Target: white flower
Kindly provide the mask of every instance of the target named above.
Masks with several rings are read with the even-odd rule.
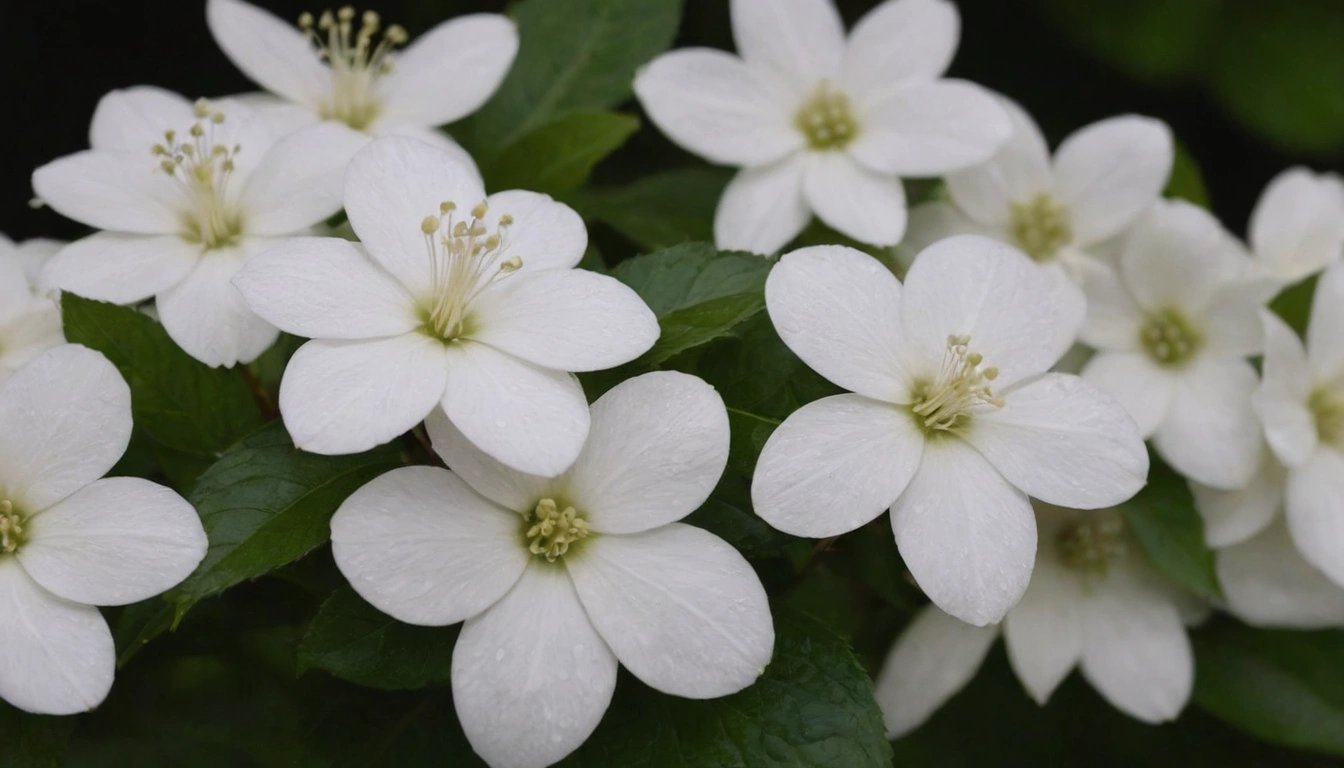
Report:
[[[544,195],[522,191],[499,192],[487,198],[473,170],[442,149],[403,136],[376,139],[351,162],[345,185],[345,211],[362,244],[334,238],[298,238],[252,261],[235,280],[255,312],[286,331],[310,338],[287,365],[280,392],[280,410],[297,446],[318,453],[352,453],[383,443],[415,426],[440,403],[458,429],[493,458],[520,471],[554,477],[576,458],[588,431],[588,407],[582,389],[569,371],[601,370],[630,361],[650,348],[660,331],[655,317],[637,294],[611,277],[576,269],[588,242],[583,222],[574,211]]]
[[[1037,506],[1042,543],[1028,590],[1001,625],[1010,664],[1031,697],[1042,706],[1075,666],[1098,692],[1116,708],[1143,722],[1157,723],[1174,720],[1191,695],[1194,668],[1193,655],[1183,620],[1199,613],[1189,597],[1160,579],[1143,557],[1117,510],[1081,513],[1041,506]],[[930,606],[917,615],[890,652],[877,679],[875,693],[891,738],[913,731],[974,676],[1001,627],[970,627]]]
[[[906,204],[900,177],[935,177],[987,160],[1010,136],[1010,122],[991,94],[967,82],[940,78],[953,57],[960,32],[956,7],[946,0],[888,0],[864,16],[846,41],[842,20],[830,0],[732,0],[730,8],[739,57],[712,49],[684,49],[658,57],[637,74],[634,90],[651,119],[677,143],[715,163],[744,167],[725,191],[716,213],[715,238],[719,248],[774,253],[801,232],[813,214],[833,228],[857,240],[878,245],[895,245],[905,232]]]
[[[713,389],[692,375],[660,371],[626,380],[592,405],[592,434],[575,465],[564,475],[552,480],[516,473],[482,454],[438,413],[427,422],[434,448],[454,471],[428,467],[401,468],[379,477],[350,496],[331,521],[335,562],[359,594],[386,614],[416,625],[446,625],[466,620],[453,653],[452,688],[458,717],[475,751],[494,767],[540,768],[558,761],[582,744],[602,718],[614,690],[618,662],[649,686],[669,694],[699,699],[723,696],[745,688],[757,678],[772,657],[774,635],[766,594],[754,571],[734,548],[705,530],[675,522],[704,503],[726,465],[730,428],[723,403]]]
[[[127,448],[132,428],[129,390],[116,369],[99,354],[78,345],[62,345],[40,354],[0,386],[0,617],[0,698],[28,712],[68,715],[95,707],[107,696],[116,666],[113,638],[96,605],[121,605],[144,600],[175,586],[202,561],[208,541],[193,508],[177,493],[140,478],[102,478]]]
[[[1114,397],[1131,413],[1145,438],[1151,436],[1160,455],[1180,473],[1201,484],[1229,490],[1246,486],[1257,468],[1261,442],[1258,423],[1248,401],[1258,379],[1246,357],[1258,353],[1263,345],[1256,313],[1260,300],[1245,278],[1251,263],[1244,250],[1207,211],[1181,201],[1163,201],[1153,206],[1131,229],[1121,245],[1117,268],[1098,262],[1087,263],[1082,270],[1089,311],[1079,339],[1099,350],[1082,371],[1083,378]]]
[[[1252,213],[1248,236],[1256,264],[1278,288],[1298,282],[1344,257],[1344,183],[1337,174],[1316,174],[1304,168],[1296,167],[1283,171],[1267,185]]]
[[[1305,348],[1294,332],[1278,317],[1264,310],[1261,315],[1265,333],[1264,380],[1254,396],[1255,409],[1263,425],[1266,439],[1278,460],[1288,468],[1284,506],[1288,529],[1305,559],[1337,584],[1344,586],[1344,445],[1344,262],[1337,262],[1323,274],[1317,286]]]
[[[785,255],[770,274],[765,289],[768,313],[783,341],[810,367],[852,393],[824,398],[799,408],[771,436],[760,455],[751,489],[755,512],[780,530],[810,538],[840,535],[867,523],[889,507],[897,545],[916,582],[941,609],[977,626],[998,621],[1023,594],[1031,574],[1037,536],[1028,496],[1076,508],[1110,507],[1134,495],[1145,483],[1149,459],[1134,424],[1119,405],[1075,376],[1047,372],[1077,330],[1061,320],[1049,280],[1031,260],[1008,246],[979,236],[959,236],[936,243],[916,260],[903,287],[879,261],[846,247],[809,247]]]
[[[1299,552],[1283,519],[1279,518],[1254,537],[1219,550],[1216,554],[1217,573],[1228,611],[1244,621],[1255,626],[1296,629],[1312,629],[1344,627],[1344,590],[1305,560]]]
[[[64,343],[59,305],[51,298],[40,294],[37,285],[37,274],[43,261],[61,245],[57,241],[29,240],[17,246],[0,233],[0,383],[41,352]]]
[[[39,197],[62,215],[103,230],[64,247],[44,268],[42,284],[86,297],[121,304],[136,304],[154,296],[161,321],[174,341],[197,360],[215,367],[251,361],[275,341],[277,330],[250,311],[230,281],[245,262],[262,250],[320,223],[341,209],[340,183],[348,161],[366,139],[336,123],[317,125],[276,142],[266,125],[238,104],[195,102],[157,88],[139,87],[110,93],[99,102],[90,130],[92,149],[61,158],[34,171],[32,184]]]
[[[298,29],[265,10],[239,0],[208,0],[206,9],[208,25],[219,46],[240,70],[275,96],[249,95],[242,98],[283,132],[322,120],[336,121],[373,136],[400,134],[440,145],[471,165],[469,156],[435,126],[451,123],[477,110],[497,89],[511,65],[518,48],[517,26],[506,16],[482,13],[464,16],[438,24],[401,52],[394,50],[409,40],[406,31],[396,24],[384,27],[378,15],[370,10],[358,15],[348,6],[336,12],[301,15]]]
[[[1043,266],[1059,286],[1060,296],[1081,321],[1087,301],[1077,284],[1079,261],[1098,256],[1098,246],[1124,232],[1160,197],[1173,165],[1173,142],[1169,128],[1161,121],[1132,115],[1111,118],[1090,125],[1065,138],[1052,160],[1042,133],[1028,114],[1006,97],[1000,100],[1013,122],[1013,139],[988,162],[947,176],[945,184],[950,200],[925,203],[911,211],[908,232],[901,251],[913,254],[939,239],[956,234],[983,234],[1014,245]]]

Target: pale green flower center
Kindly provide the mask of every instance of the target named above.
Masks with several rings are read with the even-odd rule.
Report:
[[[1062,560],[1070,568],[1086,576],[1104,577],[1113,562],[1128,553],[1123,520],[1117,511],[1082,512],[1059,530],[1055,543]]]
[[[968,424],[974,410],[983,406],[1002,407],[1005,401],[992,392],[991,385],[998,375],[998,368],[985,365],[982,355],[969,349],[970,336],[949,336],[940,370],[934,378],[918,382],[914,388],[910,410],[920,428],[930,437],[952,431]]]
[[[188,203],[182,217],[182,238],[210,249],[231,245],[242,232],[242,222],[239,213],[228,202],[227,187],[235,166],[235,159],[242,148],[238,144],[230,147],[216,140],[215,130],[227,120],[224,113],[213,108],[209,101],[200,98],[193,107],[197,121],[191,125],[184,139],[173,129],[166,130],[163,136],[164,142],[152,145],[151,152],[159,161],[155,170],[171,177]]]
[[[1187,362],[1202,346],[1203,338],[1181,311],[1174,308],[1167,308],[1149,315],[1140,331],[1140,340],[1144,349],[1153,360],[1162,365],[1177,365]]]
[[[589,536],[590,530],[586,521],[572,506],[567,505],[562,509],[553,498],[545,498],[539,501],[534,511],[524,515],[525,527],[524,536],[528,543],[528,549],[533,555],[544,558],[549,562],[554,562],[568,552],[574,543]]]
[[[383,30],[381,39],[375,44],[374,40],[382,28],[378,13],[366,10],[361,16],[361,26],[356,30],[353,24],[356,12],[352,6],[345,6],[334,13],[325,10],[316,21],[311,13],[304,13],[299,20],[299,26],[317,45],[321,59],[329,64],[333,77],[333,88],[330,98],[321,102],[319,110],[322,117],[341,121],[355,130],[366,131],[378,116],[381,106],[376,97],[376,82],[391,70],[390,52],[397,46],[405,43],[409,37],[400,25],[392,25]]]
[[[24,524],[25,520],[23,514],[15,508],[10,499],[0,500],[0,554],[7,554],[15,552],[26,539]]]
[[[1049,195],[1042,193],[1027,202],[1012,204],[1010,214],[1010,228],[1015,243],[1028,255],[1037,262],[1046,262],[1054,259],[1060,250],[1073,239],[1068,208]]]
[[[828,81],[822,81],[799,110],[795,119],[796,126],[805,136],[809,146],[815,150],[842,149],[854,139],[858,132],[858,124],[853,112],[849,98],[844,92],[832,88]]]
[[[425,217],[421,224],[430,263],[431,293],[423,309],[423,331],[446,342],[455,340],[467,332],[471,321],[469,310],[472,301],[491,285],[519,270],[524,265],[520,256],[503,257],[508,246],[507,235],[514,218],[507,214],[500,217],[493,232],[483,221],[488,212],[487,203],[481,202],[470,211],[470,218],[457,218],[457,205],[450,200],[441,204],[438,215]]]
[[[1319,387],[1311,393],[1308,402],[1308,407],[1314,418],[1319,440],[1324,443],[1344,447],[1344,395],[1326,387]]]

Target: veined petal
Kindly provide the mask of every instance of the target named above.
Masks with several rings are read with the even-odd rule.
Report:
[[[1004,392],[1005,406],[976,413],[963,435],[1011,484],[1033,497],[1048,503],[1075,509],[1095,509],[1114,506],[1136,494],[1146,484],[1149,462],[1147,451],[1132,418],[1113,400],[1073,375],[1047,373]]]
[[[326,121],[293,133],[272,146],[253,173],[247,179],[240,198],[248,233],[262,235],[279,235],[295,233],[328,219],[342,208],[342,184],[350,159],[369,142],[368,137],[334,121]]]
[[[490,231],[496,230],[503,215],[513,216],[514,223],[509,226],[504,246],[510,255],[519,255],[522,261],[522,272],[552,269],[563,269],[577,266],[586,251],[588,241],[586,228],[581,217],[570,207],[553,199],[549,195],[521,190],[512,190],[495,193],[487,198],[488,210],[483,222]]]
[[[959,439],[949,438],[926,443],[919,469],[890,509],[897,545],[916,582],[940,609],[963,621],[982,627],[1000,621],[1024,594],[1031,576],[1037,545],[1035,518],[1028,498],[1008,482],[973,447]]]
[[[1344,498],[1344,456],[1332,447],[1322,446],[1302,465],[1289,471],[1285,505],[1288,528],[1297,547],[1304,558],[1337,585],[1344,586],[1344,527],[1344,515],[1340,514],[1340,499]]]
[[[150,235],[176,233],[183,228],[180,212],[186,204],[169,178],[153,163],[146,146],[144,155],[96,150],[78,152],[47,163],[33,172],[32,185],[37,197],[64,216],[100,229]]]
[[[396,56],[394,69],[380,82],[384,109],[399,120],[426,126],[436,126],[453,122],[479,109],[498,88],[510,68],[518,49],[517,25],[505,15],[478,13],[456,17],[441,23],[419,36]]]
[[[1058,148],[1054,161],[1054,191],[1068,208],[1074,240],[1082,245],[1098,243],[1118,234],[1158,199],[1168,180],[1174,160],[1174,147],[1170,129],[1161,121],[1132,114],[1106,119],[1080,129],[1065,139]]]
[[[521,538],[522,517],[479,496],[452,472],[435,467],[415,466],[392,470],[363,485],[344,501],[331,520],[332,553],[339,568],[358,594],[379,610],[399,620],[416,625],[442,626],[473,618],[500,600],[520,578],[532,557]]]
[[[1012,134],[1012,124],[1006,112],[994,95],[979,86],[960,80],[944,79],[935,81],[911,83],[893,91],[886,98],[869,104],[859,116],[860,129],[849,150],[861,163],[876,171],[907,177],[939,176],[987,161],[1007,143]]]
[[[1317,447],[1318,437],[1314,418],[1307,405],[1311,393],[1312,375],[1303,345],[1295,333],[1285,322],[1268,310],[1260,309],[1259,316],[1263,327],[1265,346],[1261,383],[1253,396],[1252,402],[1263,426],[1267,441],[1280,462],[1289,467],[1298,466],[1307,460]]]
[[[771,163],[804,146],[804,134],[793,126],[796,96],[768,70],[749,68],[741,59],[725,52],[704,48],[674,50],[656,58],[637,73],[634,84],[635,93],[652,121],[677,144],[715,163],[738,166],[757,166]]]
[[[1235,253],[1229,244],[1230,237],[1210,213],[1192,204],[1178,200],[1165,200],[1152,206],[1136,222],[1125,239],[1119,259],[1120,274],[1136,303],[1149,311],[1160,311],[1175,307],[1187,313],[1203,309],[1216,292],[1236,270]]]
[[[862,17],[851,31],[842,64],[840,81],[861,103],[881,99],[892,89],[913,81],[930,81],[945,72],[955,53],[960,33],[960,19],[955,5],[945,0],[892,0],[878,5]]]
[[[775,638],[767,595],[753,568],[737,550],[713,534],[692,526],[675,523],[629,536],[597,536],[564,562],[587,615],[622,665],[644,683],[664,693],[695,699],[715,698],[735,693],[754,683],[771,660]]]
[[[289,363],[281,383],[279,403],[284,422],[297,447],[315,453],[334,455],[360,452],[389,441],[422,421],[443,395],[447,378],[447,355],[441,342],[417,332],[370,341],[313,340],[300,347]]]
[[[845,33],[841,17],[830,0],[729,0],[733,35],[739,53],[752,67],[763,67],[788,76],[801,87],[807,87],[821,79],[838,74],[845,51]]]
[[[846,246],[810,246],[784,255],[770,273],[765,286],[765,299],[772,324],[786,345],[807,365],[840,387],[886,402],[907,402],[912,377],[902,356],[901,285],[890,271],[874,258]]]
[[[62,345],[43,353],[0,385],[0,486],[18,509],[30,515],[45,509],[106,474],[125,452],[132,429],[130,390],[115,367],[99,353],[78,345]]]
[[[916,614],[890,650],[875,681],[875,698],[881,709],[889,740],[899,738],[919,727],[940,707],[969,683],[981,666],[998,633],[998,626],[976,627],[951,617],[932,604]]]
[[[545,478],[516,471],[500,463],[479,449],[458,430],[441,408],[434,408],[424,422],[434,450],[452,470],[476,492],[506,509],[522,514],[533,511],[541,499],[560,495],[558,486],[565,478]]]
[[[161,140],[165,131],[169,129],[179,130],[195,121],[191,103],[181,95],[155,86],[136,86],[129,88],[110,91],[99,100],[90,125],[90,145],[92,149],[140,154],[147,152],[154,143]]]
[[[1203,520],[1205,540],[1211,548],[1221,548],[1238,544],[1257,535],[1269,525],[1282,507],[1286,490],[1287,471],[1266,448],[1262,453],[1261,466],[1245,488],[1231,491],[1221,490],[1193,482],[1189,483],[1196,509]]]
[[[1167,418],[1176,389],[1178,375],[1155,364],[1145,354],[1125,352],[1120,353],[1102,352],[1093,356],[1084,367],[1080,375],[1084,380],[1119,403],[1135,422],[1142,437],[1148,439]]]
[[[1176,378],[1171,401],[1165,417],[1153,436],[1154,447],[1172,467],[1193,481],[1216,488],[1231,489],[1243,488],[1249,483],[1259,465],[1262,441],[1259,422],[1250,403],[1257,381],[1254,369],[1244,360],[1211,359],[1201,356],[1195,360]]]
[[[1075,261],[1073,265],[1087,299],[1087,314],[1080,332],[1081,341],[1100,350],[1115,352],[1140,352],[1140,336],[1143,312],[1130,294],[1118,271],[1109,264],[1096,259],[1084,258]]]
[[[1044,706],[1058,686],[1081,659],[1083,647],[1085,596],[1079,577],[1049,555],[1042,551],[1038,556],[1030,582],[1020,602],[1007,614],[1003,624],[1006,650],[1014,671],[1028,693],[1037,704]],[[1043,530],[1041,539],[1046,548],[1054,545],[1053,537]]]
[[[0,698],[19,708],[36,714],[65,715],[91,710],[104,700],[113,682],[116,653],[108,625],[96,608],[67,601],[48,593],[30,578],[14,557],[0,558],[0,609],[6,620],[0,623],[0,641],[6,652],[0,655]]]
[[[202,256],[201,247],[174,234],[152,236],[103,232],[97,232],[64,247],[44,265],[40,282],[45,289],[58,289],[89,298],[121,304],[134,304],[163,292],[178,284],[194,271]]]
[[[262,318],[287,332],[309,338],[340,339],[369,339],[410,333],[422,324],[414,301],[400,283],[369,256],[361,244],[336,238],[297,237],[283,240],[251,261],[234,277],[233,282],[251,309]]]
[[[1004,226],[1010,222],[1013,205],[1031,201],[1038,195],[1052,193],[1052,176],[1049,151],[1044,136],[1034,121],[1019,104],[1001,95],[998,100],[1009,119],[1012,129],[1011,137],[997,153],[986,162],[948,175],[945,180],[949,194],[959,208],[976,221],[985,224]]]
[[[1249,240],[1257,261],[1263,265],[1283,284],[1294,283],[1339,260],[1344,251],[1344,186],[1337,177],[1321,176],[1299,166],[1283,171],[1267,185],[1252,213],[1249,228]]]
[[[1311,316],[1306,335],[1306,350],[1314,370],[1322,379],[1337,380],[1344,378],[1344,262],[1340,262],[1326,270],[1319,279],[1312,306]]]
[[[791,414],[771,435],[760,454],[752,481],[752,504],[757,514],[777,529],[796,535],[817,538],[839,535],[854,530],[880,515],[906,488],[920,463],[925,440],[911,414],[898,406],[847,393],[811,402]]]
[[[464,731],[474,751],[492,766],[543,766],[553,764],[575,750],[588,738],[606,711],[615,687],[617,660],[589,620],[564,569],[534,561],[504,599],[480,615],[466,621],[453,652],[452,687],[455,706]]]
[[[1318,629],[1344,626],[1344,590],[1307,562],[1298,551],[1285,524],[1279,522],[1252,538],[1217,552],[1217,573],[1229,611],[1244,621],[1255,626],[1300,629]]]
[[[156,302],[159,318],[170,337],[191,356],[210,366],[228,366],[250,362],[272,345],[278,336],[278,330],[252,311],[232,281],[251,255],[265,248],[266,242],[253,239],[238,247],[213,250],[200,258],[191,273],[175,285],[159,294]]]
[[[722,250],[738,250],[767,255],[775,253],[800,234],[810,219],[812,213],[804,198],[803,179],[808,160],[803,153],[798,153],[769,165],[740,171],[726,187],[716,209],[714,225],[715,244]]]
[[[572,374],[538,367],[487,346],[469,341],[446,347],[449,367],[446,389],[440,403],[449,419],[473,444],[498,461],[518,471],[546,477],[557,476],[571,465],[581,450],[589,428],[589,409],[581,387]]]
[[[28,539],[15,554],[27,573],[45,589],[67,600],[91,605],[124,605],[153,597],[177,585],[191,573],[205,556],[208,539],[195,510],[184,498],[172,490],[140,478],[116,477],[99,479],[30,518],[26,526]]]
[[[240,0],[208,0],[206,10],[207,22],[213,36],[227,57],[247,76],[267,89],[301,104],[316,106],[331,87],[331,74],[321,62],[317,51],[298,28],[283,21],[269,12]]]
[[[868,170],[844,152],[809,153],[807,168],[804,174],[804,194],[810,207],[822,221],[841,233],[861,242],[883,246],[894,246],[904,234],[906,223],[906,203],[904,189],[898,177]]]
[[[384,120],[375,122],[369,130],[376,136],[397,136],[413,139],[438,148],[451,154],[459,165],[469,170],[479,185],[483,188],[484,183],[475,161],[467,151],[445,132],[435,128],[403,123],[397,123]]]

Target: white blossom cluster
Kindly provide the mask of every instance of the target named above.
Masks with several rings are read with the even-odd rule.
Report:
[[[719,393],[695,376],[663,370],[628,379],[589,404],[575,374],[610,369],[639,358],[659,339],[658,319],[636,292],[610,276],[579,268],[589,237],[577,212],[539,192],[487,190],[470,155],[436,128],[476,111],[502,83],[519,47],[513,22],[486,13],[447,21],[419,37],[347,9],[290,24],[240,0],[207,0],[206,19],[224,54],[269,93],[196,101],[147,85],[107,93],[92,116],[89,149],[38,167],[31,182],[41,202],[96,231],[71,243],[0,244],[0,698],[31,712],[67,714],[97,706],[113,682],[112,635],[95,607],[140,601],[179,584],[206,554],[205,530],[182,496],[141,479],[102,478],[126,449],[132,426],[129,388],[108,360],[61,337],[59,293],[154,309],[173,342],[208,367],[250,364],[284,331],[307,339],[283,372],[278,409],[297,448],[328,456],[363,452],[423,425],[442,466],[405,466],[374,479],[345,500],[330,523],[335,562],[355,590],[377,609],[411,625],[463,624],[452,658],[452,698],[470,745],[491,766],[547,766],[580,747],[611,703],[618,665],[665,694],[710,699],[746,689],[771,662],[775,634],[765,590],[751,565],[722,538],[679,521],[705,503],[729,460],[729,417]],[[1081,128],[1053,151],[1021,106],[971,83],[943,78],[959,40],[959,14],[947,0],[886,0],[846,33],[831,0],[731,0],[737,54],[697,48],[660,55],[640,71],[633,88],[651,121],[673,141],[712,162],[741,168],[717,204],[716,246],[774,257],[815,217],[844,236],[899,256],[904,278],[873,256],[842,244],[800,248],[777,257],[765,286],[766,311],[781,340],[810,368],[846,392],[801,406],[765,442],[750,485],[754,512],[776,529],[807,538],[839,537],[888,513],[904,566],[931,601],[894,645],[875,689],[892,737],[911,731],[970,680],[999,634],[1026,692],[1042,704],[1075,666],[1113,706],[1148,723],[1174,719],[1190,697],[1194,661],[1185,629],[1210,609],[1156,572],[1117,508],[1145,487],[1151,449],[1190,483],[1231,612],[1253,625],[1344,627],[1344,182],[1292,168],[1267,187],[1242,242],[1201,207],[1161,197],[1173,165],[1173,137],[1161,121],[1129,114]],[[1321,272],[1305,340],[1265,307],[1281,289]],[[902,178],[942,179],[941,192],[907,212]],[[355,239],[334,236],[326,222],[343,210]]]

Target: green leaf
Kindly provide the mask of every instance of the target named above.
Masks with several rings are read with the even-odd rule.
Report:
[[[1207,61],[1209,47],[1216,37],[1218,17],[1223,10],[1223,0],[1114,0],[1079,3],[1074,0],[1042,0],[1041,4],[1065,31],[1088,46],[1092,51],[1118,68],[1136,77],[1161,82],[1172,81],[1198,74]]]
[[[607,110],[629,99],[636,69],[670,46],[678,28],[682,0],[521,0],[511,13],[519,26],[520,44],[518,56],[496,94],[474,117],[474,146],[486,150],[485,155],[509,146],[545,124],[574,113]]]
[[[485,763],[473,753],[459,724],[450,691],[441,689],[418,693],[353,690],[336,692],[329,715],[310,732],[307,752],[320,757],[317,765],[335,768],[383,768],[387,766],[443,766],[453,768],[486,768]]]
[[[202,475],[188,498],[199,512],[210,542],[204,561],[193,574],[170,594],[180,616],[195,603],[243,581],[259,577],[300,557],[329,539],[329,520],[345,497],[378,475],[400,465],[400,455],[394,443],[361,454],[325,457],[296,450],[280,422],[276,421],[238,443]]]
[[[1302,632],[1258,630],[1227,622],[1220,622],[1194,635],[1197,669],[1193,699],[1207,711],[1269,742],[1344,756],[1344,634],[1339,631]]]
[[[458,625],[447,627],[428,627],[407,625],[382,613],[362,599],[351,587],[345,586],[335,591],[324,603],[309,627],[299,647],[299,672],[316,667],[355,684],[384,689],[410,689],[449,684],[452,653],[459,629]]]
[[[147,600],[126,606],[121,612],[115,625],[113,635],[117,651],[117,665],[119,669],[124,666],[149,642],[171,628],[176,614],[176,608],[172,603],[157,596]]]
[[[777,603],[772,606],[776,627],[776,645],[773,659],[758,682],[740,693],[714,700],[696,701],[660,694],[623,675],[603,722],[585,744],[559,766],[566,768],[700,768],[890,768],[891,754],[881,716],[872,695],[872,682],[843,638],[815,619]]]
[[[1270,303],[1271,309],[1282,318],[1300,335],[1304,336],[1309,323],[1315,291],[1319,276],[1314,275],[1285,289]]]
[[[737,471],[748,477],[753,474],[755,465],[766,442],[775,429],[781,424],[781,420],[763,416],[730,406],[728,412],[731,434],[729,464]]]
[[[643,177],[625,186],[590,191],[574,200],[576,207],[587,217],[608,225],[643,249],[651,251],[688,242],[712,240],[714,214],[720,197],[731,176],[730,171],[714,168],[686,168]]]
[[[1202,597],[1213,600],[1221,598],[1221,591],[1216,577],[1213,552],[1205,545],[1202,520],[1195,509],[1193,499],[1185,480],[1154,456],[1151,465],[1147,486],[1131,500],[1120,506],[1127,525],[1137,537],[1153,565],[1165,576]]]
[[[768,317],[762,313],[735,329],[733,335],[706,348],[697,361],[696,372],[719,391],[733,416],[733,410],[751,414],[759,418],[781,421],[804,404],[844,391],[806,366],[780,339]],[[748,455],[739,435],[735,440],[734,466],[738,468]],[[755,429],[762,446],[764,440],[758,425]],[[742,426],[741,413],[733,427]],[[752,448],[758,453],[760,449],[753,444]],[[754,455],[749,461],[754,465]]]
[[[606,112],[583,112],[565,116],[537,128],[517,140],[496,157],[483,164],[482,172],[491,189],[525,189],[559,196],[584,184],[597,163],[623,145],[640,125],[636,117]]]
[[[1175,145],[1174,163],[1166,188],[1163,193],[1165,197],[1185,200],[1206,209],[1211,207],[1210,197],[1198,164],[1185,146],[1179,140]]]
[[[56,768],[77,723],[76,718],[34,715],[0,702],[0,744],[4,745],[0,753],[4,755],[0,760],[8,768]]]
[[[134,309],[90,300],[68,293],[61,298],[66,339],[100,351],[118,368],[131,389],[134,422],[151,442],[164,470],[176,486],[184,487],[219,456],[230,445],[262,424],[262,415],[241,373],[235,369],[209,368],[190,357],[175,344],[156,320]]]
[[[725,473],[706,503],[682,521],[708,530],[726,541],[748,558],[752,559],[779,555],[785,547],[799,540],[772,527],[751,510],[749,479]]]

